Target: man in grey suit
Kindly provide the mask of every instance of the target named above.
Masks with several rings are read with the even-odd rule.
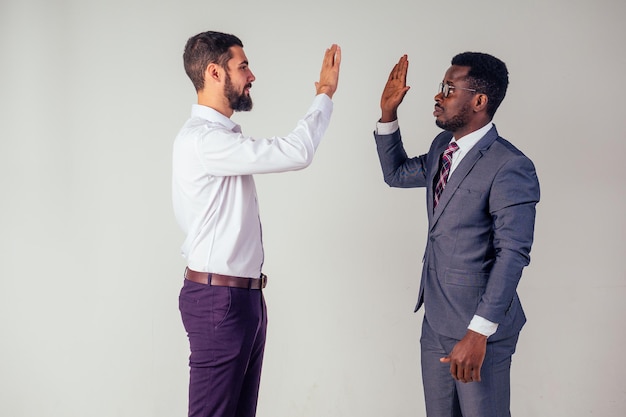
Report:
[[[431,417],[510,417],[510,365],[520,331],[526,320],[516,290],[523,268],[529,264],[534,231],[535,207],[539,200],[539,185],[533,162],[498,133],[492,119],[506,92],[508,84],[508,70],[502,61],[485,53],[467,52],[454,56],[435,97],[434,114],[437,126],[444,130],[433,141],[427,154],[409,159],[403,147],[397,117],[397,110],[410,87],[406,85],[408,58],[404,54],[391,72],[381,98],[382,115],[376,127],[375,138],[385,182],[392,187],[426,187],[426,201],[429,227],[416,312],[424,304],[425,311],[420,342],[423,381],[427,415]]]

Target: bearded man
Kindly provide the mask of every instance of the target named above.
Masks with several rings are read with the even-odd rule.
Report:
[[[209,31],[191,37],[187,42],[183,56],[185,70],[197,91],[197,103],[192,106],[191,115],[175,139],[173,149],[173,205],[176,218],[186,237],[181,249],[187,265],[179,298],[179,307],[190,345],[189,417],[255,417],[267,327],[266,308],[262,290],[268,280],[261,270],[264,259],[260,220],[253,174],[284,172],[308,167],[329,123],[333,107],[332,97],[337,87],[342,50],[334,44],[325,53],[313,103],[294,131],[284,137],[256,138],[244,135],[238,125],[230,119],[234,112],[252,110],[250,91],[255,78],[251,70],[240,39],[231,34]]]

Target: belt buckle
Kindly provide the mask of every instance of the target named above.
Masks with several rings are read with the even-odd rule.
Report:
[[[261,282],[261,288],[265,288],[267,284],[267,276],[265,274],[261,273],[261,278],[260,276]]]

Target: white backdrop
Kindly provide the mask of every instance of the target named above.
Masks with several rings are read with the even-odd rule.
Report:
[[[424,190],[392,190],[383,183],[372,137],[381,92],[390,69],[403,53],[410,55],[409,90],[399,115],[409,153],[424,153],[438,130],[431,117],[434,93],[453,55],[466,50],[488,51],[507,62],[512,84],[495,120],[500,132],[535,161],[542,188],[531,266],[526,269],[519,290],[529,321],[522,333],[513,364],[512,410],[515,416],[623,416],[626,392],[621,359],[626,340],[625,195],[620,164],[626,151],[624,85],[626,3],[620,0],[471,1],[425,2],[415,0],[298,2],[291,0],[247,1],[64,1],[2,0],[0,7],[0,353],[0,416],[79,416],[186,416],[188,346],[176,305],[184,264],[178,250],[183,238],[174,221],[170,202],[171,144],[196,97],[182,67],[182,49],[188,36],[212,28],[241,36],[257,80],[253,86],[254,111],[233,117],[249,135],[285,135],[311,102],[324,49],[335,42],[343,46],[343,64],[333,120],[312,166],[301,172],[257,176],[266,251],[265,271],[271,278],[266,292],[270,322],[258,416],[424,416],[418,345],[421,314],[413,314],[426,232]]]

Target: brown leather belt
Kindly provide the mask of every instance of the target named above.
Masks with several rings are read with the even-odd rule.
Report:
[[[198,283],[205,284],[209,284],[209,278],[210,280],[210,285],[249,289],[261,289],[266,287],[267,283],[267,276],[263,273],[259,279],[232,276],[212,273],[200,272],[186,268],[185,273],[185,279]]]

